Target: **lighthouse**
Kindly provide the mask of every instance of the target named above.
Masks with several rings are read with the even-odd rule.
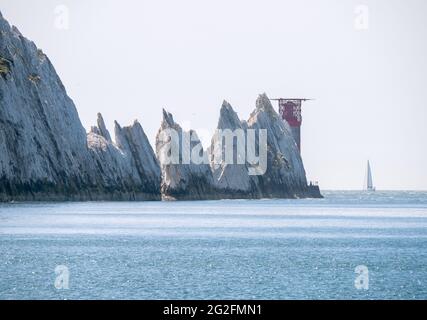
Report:
[[[279,113],[283,120],[285,120],[289,125],[291,129],[291,133],[295,141],[300,152],[301,152],[301,136],[302,114],[302,102],[308,101],[313,99],[293,98],[281,98],[277,99],[270,99],[274,101],[278,101],[279,105]]]

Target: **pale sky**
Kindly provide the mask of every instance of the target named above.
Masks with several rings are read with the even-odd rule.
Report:
[[[303,106],[302,153],[308,179],[319,181],[321,189],[362,189],[366,163],[370,158],[376,189],[427,189],[427,0],[276,0],[251,1],[247,0],[170,0],[139,1],[135,0],[36,0],[0,0],[0,9],[4,17],[49,56],[76,106],[83,124],[88,129],[96,120],[96,113],[101,111],[111,130],[114,119],[124,126],[138,118],[152,143],[159,128],[163,106],[185,127],[193,127],[207,143],[211,132],[216,127],[222,99],[228,100],[242,119],[247,119],[254,108],[257,94],[265,92],[271,97],[304,97],[317,99]],[[68,10],[68,28],[64,13],[63,7]]]

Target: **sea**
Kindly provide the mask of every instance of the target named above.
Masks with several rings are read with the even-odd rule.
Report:
[[[393,191],[376,192],[324,191],[325,199],[191,201],[187,202],[92,202],[70,203],[16,203],[0,204],[0,299],[72,300],[79,299],[342,299],[427,299],[427,192]]]

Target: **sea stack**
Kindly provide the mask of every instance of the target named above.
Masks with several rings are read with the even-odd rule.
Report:
[[[299,198],[308,197],[312,192],[307,184],[306,175],[301,156],[295,141],[292,136],[289,126],[284,122],[273,108],[269,99],[266,94],[261,94],[256,101],[256,108],[250,116],[249,120],[247,121],[248,129],[252,129],[257,131],[261,129],[266,129],[267,135],[267,171],[262,175],[258,175],[258,185],[261,190],[263,198]]]
[[[202,200],[219,198],[214,186],[212,175],[209,165],[204,163],[197,164],[191,161],[189,151],[200,145],[200,157],[207,157],[207,155],[201,146],[201,143],[194,131],[185,132],[178,123],[174,122],[173,115],[163,109],[163,119],[159,130],[156,137],[156,153],[161,165],[162,178],[161,191],[164,199],[169,200]],[[176,161],[166,161],[171,158],[171,153],[175,151],[177,156]],[[188,150],[182,140],[185,139],[189,142]],[[171,135],[175,134],[175,140]]]
[[[249,130],[258,138],[262,129],[267,135],[266,142],[267,164],[265,172],[258,174],[250,174],[251,164],[246,161],[242,164],[238,164],[235,158],[233,164],[219,163],[214,163],[213,159],[217,157],[224,159],[224,146],[227,142],[223,141],[222,148],[218,147],[221,136],[218,130],[211,142],[210,152],[211,166],[217,192],[223,194],[223,198],[291,198],[322,197],[317,187],[308,186],[302,159],[295,141],[292,136],[288,125],[280,117],[273,107],[266,94],[261,94],[256,101],[256,107],[247,121],[241,121],[228,102],[223,103],[217,128],[219,130],[229,130],[236,133],[235,138],[232,140],[234,155],[239,154],[247,155],[250,149],[260,150],[259,139],[255,139],[255,145],[250,144]],[[237,153],[239,146],[238,141],[242,137],[236,132],[244,132],[244,139],[246,143],[241,151]]]
[[[210,162],[216,187],[221,194],[226,198],[235,198],[254,199],[262,197],[262,193],[258,186],[258,180],[256,176],[250,176],[245,159],[239,159],[245,161],[238,161],[238,157],[245,158],[247,144],[246,137],[247,139],[246,131],[247,127],[246,123],[241,121],[236,113],[228,102],[224,100],[220,112],[220,117],[218,121],[217,129],[212,140],[211,145],[209,150],[210,154]],[[231,143],[232,147],[228,149],[232,151],[233,161],[232,165],[226,162],[226,151],[227,143]],[[234,137],[227,142],[224,136],[227,132]],[[219,159],[222,161],[215,161]]]

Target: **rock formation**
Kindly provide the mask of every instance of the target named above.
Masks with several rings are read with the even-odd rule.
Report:
[[[215,152],[219,153],[220,159],[225,159],[224,146],[227,142],[223,141],[222,149],[218,147],[220,137],[217,131],[212,141],[210,149],[211,157],[211,164],[215,185],[219,192],[234,198],[287,198],[310,197],[321,197],[319,190],[313,187],[308,187],[304,168],[300,154],[286,122],[282,120],[271,104],[266,94],[262,94],[257,100],[255,109],[247,122],[239,119],[229,103],[224,102],[221,111],[217,129],[234,131],[239,129],[247,132],[251,128],[254,132],[255,136],[259,136],[259,129],[265,129],[267,134],[267,172],[257,175],[250,175],[249,170],[251,166],[247,161],[243,164],[237,164],[237,159],[232,160],[234,164],[227,164],[223,161],[220,165],[214,163]],[[238,136],[233,141],[233,154],[238,155],[237,147]],[[239,152],[245,154],[250,146],[248,142],[248,136],[246,133],[246,149]],[[256,140],[255,149],[259,150],[259,140]]]
[[[115,143],[113,142],[107,129],[101,114],[98,114],[97,125],[93,127],[87,137],[87,142],[89,150],[96,166],[97,177],[102,180],[97,182],[110,192],[113,199],[146,200],[160,200],[160,168],[151,146],[139,122],[136,120],[132,126],[122,127],[115,121]]]
[[[254,164],[238,156],[236,151],[260,150],[260,145],[249,146],[245,140],[242,146],[233,139],[230,143],[236,156],[232,164],[221,160],[224,155],[223,137],[217,134],[212,138],[211,146],[205,152],[195,131],[186,132],[176,123],[170,113],[163,111],[163,118],[156,140],[156,156],[138,120],[130,126],[122,127],[115,121],[113,140],[100,113],[96,123],[87,134],[81,123],[73,101],[69,98],[63,85],[46,55],[31,42],[22,36],[16,28],[10,26],[0,13],[0,201],[81,200],[158,200],[165,199],[192,200],[238,198],[268,198],[321,197],[319,189],[308,187],[301,157],[287,125],[276,113],[266,95],[261,95],[257,101],[256,108],[247,122],[241,121],[228,102],[223,102],[217,129],[233,131],[239,129],[245,134],[251,130],[257,134],[266,129],[267,165],[261,175],[253,175]],[[164,133],[173,130],[178,139],[166,140]],[[172,161],[165,162],[175,150],[178,157]]]
[[[258,185],[262,192],[262,197],[267,198],[282,198],[305,197],[309,196],[310,191],[307,185],[306,175],[300,153],[287,123],[283,121],[273,107],[266,94],[263,94],[257,99],[255,111],[251,114],[249,120],[247,121],[248,129],[253,129],[257,131],[263,129],[267,129],[267,170],[265,174],[257,175]]]
[[[199,200],[220,198],[216,195],[211,171],[209,165],[204,163],[197,164],[184,160],[190,157],[189,151],[197,146],[201,146],[201,143],[194,131],[186,132],[175,122],[171,114],[163,109],[163,119],[159,130],[156,137],[156,152],[161,164],[162,178],[161,191],[165,199],[180,200]],[[177,161],[168,163],[164,159],[169,158],[174,149],[177,153]],[[187,147],[183,143],[184,135],[192,139]],[[171,139],[171,136],[167,130],[171,130],[178,135],[176,139]],[[204,150],[200,149],[201,157],[207,157]]]
[[[210,162],[216,187],[220,192],[229,197],[238,198],[261,198],[262,194],[258,187],[258,181],[256,177],[249,175],[248,168],[246,163],[238,163],[237,158],[239,154],[244,154],[246,150],[239,150],[238,139],[244,140],[241,145],[246,149],[246,133],[247,125],[239,119],[236,113],[228,102],[224,101],[220,111],[220,116],[217,127],[217,130],[213,137],[209,151],[210,155]],[[233,164],[227,164],[225,160],[226,154],[225,149],[228,143],[232,143],[233,160]],[[232,141],[227,142],[221,133],[226,131],[228,130],[232,133],[237,133]],[[215,158],[221,159],[223,161],[215,161]],[[240,130],[243,134],[239,134],[236,130]]]
[[[160,172],[152,150],[139,123],[124,129],[121,141],[124,151],[113,144],[100,116],[98,120],[98,127],[87,136],[74,105],[46,55],[31,42],[22,36],[16,28],[10,26],[0,13],[0,179],[0,201],[19,200],[124,200],[138,199],[160,200]]]
[[[264,94],[259,96],[255,108],[248,121],[241,121],[228,102],[224,101],[220,113],[217,130],[208,149],[209,157],[209,163],[196,164],[192,162],[193,149],[196,145],[196,156],[199,151],[205,155],[199,140],[193,131],[185,132],[174,120],[171,114],[164,111],[161,125],[156,138],[156,153],[161,164],[162,176],[162,194],[167,199],[190,200],[213,199],[236,199],[320,197],[320,191],[316,188],[307,186],[306,176],[301,157],[288,125],[282,120],[272,106],[267,96]],[[248,130],[258,137],[261,129],[266,131],[266,170],[257,175],[253,173],[254,166],[245,159],[250,146]],[[187,136],[187,140],[190,134],[194,135],[191,141],[189,151],[183,144],[183,137]],[[175,148],[179,154],[173,164],[169,157]],[[231,158],[226,162],[227,156],[226,150],[227,144],[231,144]],[[174,140],[171,135],[161,136],[168,130],[176,132],[177,136]],[[255,143],[252,147],[255,151],[260,150],[259,139],[255,139]],[[227,140],[224,135],[227,131],[230,135]]]

